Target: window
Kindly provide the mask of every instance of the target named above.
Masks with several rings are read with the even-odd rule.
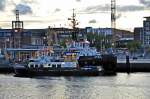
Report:
[[[61,68],[61,64],[57,64],[57,68]]]
[[[56,68],[56,64],[52,64],[52,68]]]
[[[3,33],[1,31],[0,34],[1,38],[3,35]]]

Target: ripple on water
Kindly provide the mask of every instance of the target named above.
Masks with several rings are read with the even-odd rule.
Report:
[[[122,74],[118,74],[117,76],[107,77],[44,77],[28,78],[24,78],[14,77],[11,75],[5,75],[1,74],[0,77],[0,99],[148,99],[150,96],[150,74],[140,73],[136,74],[132,74],[130,75]]]

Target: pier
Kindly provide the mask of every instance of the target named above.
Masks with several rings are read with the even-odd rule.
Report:
[[[135,72],[150,72],[150,59],[139,59],[135,60],[131,59],[129,60],[130,64],[130,67],[127,67],[126,62],[126,60],[124,59],[118,59],[117,62],[117,66],[116,71],[117,73],[122,72],[126,73],[127,72],[129,71],[130,73]],[[0,73],[13,73],[14,71],[12,66],[11,65],[9,66],[0,66]]]
[[[117,72],[125,72],[129,71],[132,72],[150,72],[150,59],[139,59],[135,60],[131,59],[129,61],[130,66],[129,68],[126,64],[126,59],[118,59],[117,62]],[[131,70],[128,70],[129,69]]]

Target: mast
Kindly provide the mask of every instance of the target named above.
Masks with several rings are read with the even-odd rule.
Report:
[[[73,8],[73,13],[71,18],[68,18],[68,20],[71,20],[72,28],[73,30],[72,35],[72,39],[75,41],[77,41],[77,36],[78,28],[76,27],[78,24],[78,23],[76,19],[76,15],[74,11],[76,10],[74,9]]]

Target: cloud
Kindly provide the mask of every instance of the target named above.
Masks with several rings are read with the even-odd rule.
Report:
[[[81,0],[76,0],[77,2],[81,2]]]
[[[23,0],[20,2],[27,4],[36,3],[36,0]]]
[[[32,14],[32,10],[30,6],[23,4],[20,4],[16,5],[16,6],[15,10],[13,10],[14,14],[16,9],[17,10],[19,10],[20,14],[24,15],[27,14]]]
[[[147,7],[150,7],[150,0],[139,0],[140,3]]]
[[[5,9],[6,1],[7,0],[0,0],[0,11],[3,11]]]
[[[86,8],[78,12],[90,14],[97,13],[105,13],[111,11],[111,5],[107,4],[103,5],[99,5],[93,6],[89,6]],[[119,4],[116,8],[117,11],[120,12],[129,12],[140,11],[145,10],[145,8],[148,10],[150,10],[150,6],[149,8],[147,8],[143,6],[130,5],[124,6],[119,6]]]
[[[90,23],[96,23],[96,21],[97,20],[93,19],[88,22]]]
[[[55,13],[61,11],[61,9],[57,8],[56,8],[54,12]]]
[[[82,10],[81,12],[86,13],[96,13],[97,11],[101,11],[99,12],[103,11],[101,12],[109,11],[111,7],[107,4],[106,5],[102,5],[90,6]]]
[[[144,10],[146,8],[143,6],[139,6],[133,5],[130,5],[126,6],[117,6],[117,11],[124,12],[131,12]]]
[[[117,16],[116,14],[116,19],[118,19],[122,17],[122,14],[120,12]]]
[[[0,28],[6,28],[11,27],[11,26],[10,22],[1,22],[1,24]]]

